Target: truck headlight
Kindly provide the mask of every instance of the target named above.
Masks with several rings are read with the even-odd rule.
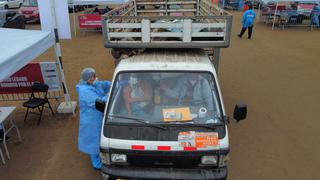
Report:
[[[202,156],[201,159],[201,164],[206,165],[216,165],[217,163],[217,156]]]
[[[32,14],[39,14],[39,10],[34,10]]]
[[[219,160],[219,167],[222,167],[227,166],[229,159],[229,155],[227,154],[225,155],[220,155]]]
[[[128,162],[127,161],[127,156],[124,154],[111,154],[111,162],[122,163]]]
[[[100,156],[101,162],[106,165],[110,165],[110,158],[108,153],[104,153],[100,152],[99,154]]]

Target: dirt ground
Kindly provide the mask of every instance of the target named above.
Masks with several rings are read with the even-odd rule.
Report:
[[[319,179],[318,170],[320,162],[320,157],[318,153],[320,149],[319,132],[320,122],[317,116],[319,110],[320,90],[319,78],[320,74],[320,61],[319,56],[320,32],[316,30],[310,32],[303,28],[276,29],[272,31],[270,26],[261,23],[257,23],[254,28],[253,39],[249,40],[245,38],[239,39],[236,35],[241,27],[240,23],[241,13],[234,11],[233,28],[230,48],[222,49],[219,73],[221,87],[227,112],[231,117],[235,103],[246,102],[248,106],[248,119],[238,124],[231,122],[229,126],[229,135],[231,147],[229,169],[229,179],[236,180],[252,179],[259,180],[284,179],[311,180]],[[23,143],[18,143],[17,138],[14,132],[10,133],[11,138],[8,147],[12,157],[5,165],[0,164],[0,180],[43,180],[71,179],[86,180],[101,179],[100,173],[91,167],[88,156],[79,152],[77,148],[77,134],[79,118],[78,111],[76,116],[56,114],[53,118],[49,112],[45,113],[40,126],[36,126],[36,119],[30,118],[27,123],[23,123],[23,118],[25,111],[18,102],[8,103],[1,102],[0,105],[17,105],[18,109],[14,114],[15,121],[20,129],[23,139]],[[96,68],[99,79],[106,79],[111,80],[114,67],[113,62],[108,50],[103,47],[103,41],[101,33],[92,32],[87,34],[82,33],[70,40],[63,40],[61,44],[67,84],[73,100],[77,100],[75,86],[79,79],[81,69],[88,66]],[[53,48],[36,60],[54,60]],[[36,26],[29,26],[29,28],[36,28]]]

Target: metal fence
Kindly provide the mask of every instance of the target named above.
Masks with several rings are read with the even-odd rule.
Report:
[[[0,101],[24,101],[29,99],[31,95],[31,93],[11,93],[9,94],[0,94]],[[54,91],[50,92],[50,90],[47,95],[48,99],[55,99],[56,101],[60,101],[61,98],[64,98],[64,94],[63,94],[62,90],[60,91]],[[38,95],[38,96],[42,96],[41,95],[40,93],[36,95]]]

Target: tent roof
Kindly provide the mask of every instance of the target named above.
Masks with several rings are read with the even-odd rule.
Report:
[[[49,48],[54,45],[55,39],[53,33],[47,31],[29,30],[8,29],[4,28],[0,28],[0,40],[1,38],[0,47],[0,52],[1,50],[0,57],[0,82],[8,78],[23,67],[28,63],[33,60],[44,52]]]
[[[111,4],[124,4],[124,3],[128,1],[126,0],[73,0],[73,4],[76,5],[84,5],[99,4],[106,4],[104,5]]]

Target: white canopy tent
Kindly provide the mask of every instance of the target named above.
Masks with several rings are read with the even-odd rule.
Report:
[[[40,55],[48,49],[53,46],[55,42],[55,38],[52,32],[47,31],[29,30],[22,30],[12,29],[0,28],[0,37],[1,41],[0,46],[1,51],[0,56],[0,82],[6,80],[6,79]]]
[[[73,0],[73,4],[76,5],[89,5],[100,4],[98,5],[102,4],[100,5],[115,4],[122,4],[126,2],[126,0]]]
[[[51,31],[27,30],[9,29],[4,28],[0,28],[0,37],[1,41],[0,46],[1,51],[0,56],[0,82],[5,80],[15,73],[44,52],[51,47],[55,46],[55,51],[58,61],[60,56],[57,50],[57,45],[54,33]],[[63,70],[61,66],[61,62],[56,62],[59,64],[60,74],[64,91],[65,101],[60,104],[58,108],[58,112],[68,108],[65,112],[70,112],[74,112],[76,106],[76,102],[71,102],[69,92],[65,81],[64,74]]]
[[[276,0],[276,5],[275,12],[273,16],[272,30],[274,29],[276,17],[276,13],[278,9],[279,3],[282,2],[300,2],[311,3],[315,3],[319,4],[320,2],[320,0],[295,0],[297,1],[293,0]]]
[[[75,10],[74,6],[77,5],[110,5],[114,4],[112,5],[123,4],[125,3],[129,0],[73,0],[73,12],[76,12],[75,11]],[[74,28],[74,32],[76,36],[76,28],[77,30],[76,22],[76,18],[75,13],[74,13],[73,14],[73,18]]]

